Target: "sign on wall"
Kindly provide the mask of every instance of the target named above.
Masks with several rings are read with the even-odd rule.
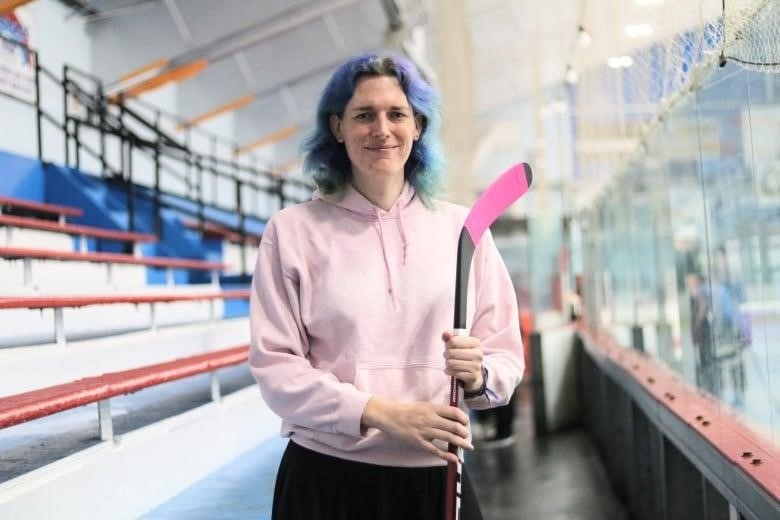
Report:
[[[31,23],[24,15],[23,10],[17,10],[9,14],[0,16],[0,65],[0,91],[30,102],[35,102],[35,55],[30,51],[31,43]]]

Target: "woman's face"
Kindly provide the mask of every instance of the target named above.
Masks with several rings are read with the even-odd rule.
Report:
[[[369,76],[359,80],[354,93],[344,110],[343,117],[331,116],[330,121],[332,130],[337,140],[344,143],[351,162],[353,179],[359,183],[368,181],[373,182],[381,180],[402,180],[404,176],[404,167],[410,155],[413,141],[419,138],[421,127],[400,85],[395,77],[385,76]]]

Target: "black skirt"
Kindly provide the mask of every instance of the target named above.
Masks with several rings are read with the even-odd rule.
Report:
[[[277,476],[274,494],[272,520],[438,520],[444,518],[446,466],[413,468],[382,466],[351,461],[318,453],[290,441],[282,458]],[[461,520],[483,520],[478,503],[468,477],[463,469]]]

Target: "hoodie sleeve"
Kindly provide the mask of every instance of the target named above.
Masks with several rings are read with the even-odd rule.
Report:
[[[473,274],[475,281],[475,310],[470,335],[481,340],[484,357],[483,364],[487,371],[488,376],[485,394],[467,400],[468,407],[476,409],[482,409],[507,404],[522,377],[524,370],[523,346],[520,331],[516,296],[509,274],[490,233],[486,232],[479,244],[473,264]]]
[[[272,218],[266,229],[258,251],[258,256],[252,282],[250,310],[251,341],[249,359],[250,370],[259,385],[262,396],[270,408],[285,421],[310,429],[359,437],[361,416],[370,395],[356,389],[353,385],[341,382],[331,373],[314,368],[308,360],[309,344],[301,316],[299,281],[297,275],[285,270],[277,241],[276,227]]]

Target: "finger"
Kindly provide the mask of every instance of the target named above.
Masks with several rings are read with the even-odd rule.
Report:
[[[481,365],[483,361],[484,357],[480,349],[446,349],[443,356],[447,365],[454,362],[477,364]]]
[[[436,424],[431,426],[427,431],[426,438],[435,438],[450,441],[452,440],[448,437],[446,438],[441,435],[453,435],[462,439],[467,439],[470,434],[470,430],[467,425],[453,420],[442,419]]]
[[[464,375],[471,374],[475,376],[479,373],[480,369],[480,364],[475,362],[470,361],[466,362],[455,361],[453,362],[448,362],[445,367],[445,373],[448,375],[454,375],[459,374]]]
[[[478,349],[481,345],[480,340],[476,338],[467,336],[454,336],[446,342],[447,348],[452,349]]]
[[[432,441],[425,441],[425,448],[436,456],[448,462],[457,463],[463,463],[463,460],[459,459],[458,453],[452,453],[447,449],[443,449],[438,446]]]
[[[474,385],[479,381],[479,376],[476,372],[472,371],[453,371],[445,370],[445,374],[454,378],[462,382],[467,387]]]
[[[436,408],[436,412],[439,417],[446,419],[450,421],[455,421],[460,424],[464,426],[468,426],[469,422],[468,415],[464,411],[457,407],[444,405]]]
[[[433,439],[457,446],[464,449],[473,450],[474,448],[470,441],[468,439],[468,434],[462,436],[458,433],[454,433],[444,430],[440,430],[430,435]]]
[[[470,379],[481,377],[481,369],[482,365],[479,361],[457,362],[448,362],[445,363],[444,371],[446,375],[457,377],[466,377]]]
[[[445,369],[463,371],[480,371],[483,361],[482,356],[462,356],[458,357],[450,357],[445,360]]]
[[[445,351],[447,351],[449,355],[453,355],[476,354],[481,355],[482,353],[481,344],[477,341],[472,344],[472,343],[463,344],[457,343],[451,341],[445,345]]]
[[[484,358],[480,350],[476,349],[471,349],[469,350],[448,350],[445,354],[445,361],[448,365],[451,363],[458,363],[481,364]]]

